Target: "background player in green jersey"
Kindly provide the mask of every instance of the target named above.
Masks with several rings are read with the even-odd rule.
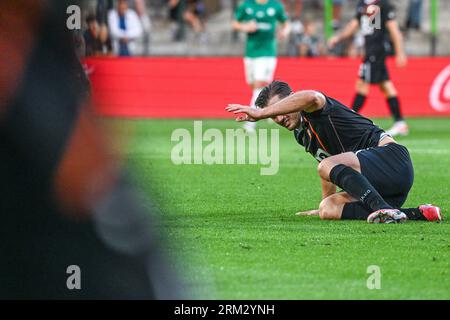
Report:
[[[254,103],[262,89],[264,87],[273,80],[274,75],[277,63],[277,43],[276,38],[283,39],[287,38],[290,30],[285,11],[283,6],[279,0],[246,0],[236,10],[233,25],[233,29],[247,33],[246,47],[244,61],[246,80],[252,89],[253,93],[250,105],[254,107]],[[253,132],[256,125],[254,122],[247,122],[244,127],[247,132]],[[277,36],[277,23],[282,24]]]

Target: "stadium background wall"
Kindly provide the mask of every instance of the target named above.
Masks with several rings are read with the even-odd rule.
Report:
[[[245,83],[242,59],[238,58],[92,58],[84,61],[92,82],[93,96],[97,113],[102,116],[152,118],[231,118],[224,108],[229,103],[249,104],[250,90]],[[391,76],[397,87],[405,116],[450,116],[450,58],[411,58],[407,67],[402,69],[396,68],[392,58],[388,62]],[[321,58],[315,59],[281,58],[279,62],[276,77],[290,83],[294,90],[311,89],[322,91],[348,105],[350,104],[354,93],[354,86],[360,61],[356,59]],[[363,114],[372,117],[388,116],[388,107],[378,88],[373,87]]]

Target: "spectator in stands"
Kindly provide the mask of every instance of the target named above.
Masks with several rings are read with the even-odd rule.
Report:
[[[325,1],[321,0],[309,0],[309,1],[311,5],[311,6],[314,10],[323,11],[323,2]]]
[[[187,6],[185,11],[183,15],[184,20],[191,26],[194,31],[196,35],[201,41],[205,41],[206,39],[204,19],[206,11],[205,6],[202,0],[187,0]]]
[[[186,0],[167,0],[169,11],[169,18],[175,25],[173,28],[173,41],[181,41],[185,39],[185,28],[183,16],[184,9],[186,4]]]
[[[152,27],[150,16],[149,16],[146,5],[144,0],[134,0],[133,5],[134,3],[134,8],[139,17],[143,31],[143,49],[142,54],[145,56],[149,54],[150,38],[150,34]]]
[[[128,8],[128,0],[119,0],[116,10],[111,10],[108,15],[108,22],[113,42],[113,48],[115,53],[120,56],[130,56],[136,53],[136,41],[143,35],[143,31],[139,17],[134,10]]]
[[[113,4],[113,0],[97,0],[96,13],[97,20],[99,25],[103,25],[107,24],[107,15],[109,11],[113,9],[114,5]]]
[[[107,26],[108,25],[101,25],[99,28],[99,33],[98,37],[99,45],[99,50],[96,54],[103,55],[112,55],[113,51],[111,39],[109,35],[109,30]]]
[[[204,2],[201,0],[168,0],[170,19],[178,24],[174,34],[174,40],[178,41],[183,40],[185,36],[184,31],[184,22],[187,22],[192,28],[196,36],[202,41],[206,41],[205,26],[204,20],[206,12]]]
[[[111,41],[109,37],[108,29],[106,25],[99,26],[95,15],[91,14],[87,16],[86,21],[88,28],[83,34],[84,38],[85,48],[85,56],[104,55],[108,55],[112,53],[112,46]]]
[[[410,0],[405,28],[406,30],[413,29],[419,30],[421,25],[421,16],[423,0]]]
[[[287,52],[288,56],[299,56],[299,43],[303,35],[304,27],[301,21],[301,17],[303,5],[303,0],[282,0],[283,5],[286,11],[287,15],[290,20],[291,27],[291,31],[290,35],[288,39],[287,48]]]
[[[87,25],[87,29],[84,33],[85,52],[85,56],[91,56],[95,55],[98,50],[98,43],[99,45],[98,36],[99,35],[98,24],[95,15],[91,14],[87,16],[86,21]]]
[[[313,21],[309,20],[305,20],[304,27],[304,33],[300,41],[299,46],[299,50],[300,56],[305,57],[316,57],[324,54],[325,53],[323,45],[320,38],[317,34],[315,25]]]
[[[333,28],[334,30],[338,30],[340,28],[341,24],[342,10],[343,0],[333,0],[333,22],[332,20]]]
[[[299,21],[301,18],[302,9],[303,5],[303,0],[282,0],[283,4],[285,8],[287,14],[289,18],[293,21]]]

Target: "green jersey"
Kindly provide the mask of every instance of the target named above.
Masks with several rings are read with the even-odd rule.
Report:
[[[245,56],[250,58],[261,57],[275,57],[277,53],[276,32],[277,22],[284,23],[287,19],[287,17],[283,5],[277,0],[267,0],[267,2],[262,4],[257,2],[256,0],[246,0],[236,9],[235,17],[238,22],[249,22],[253,20],[257,23],[257,32],[247,34],[247,39]]]

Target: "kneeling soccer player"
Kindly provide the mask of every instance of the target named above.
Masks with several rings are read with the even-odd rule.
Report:
[[[237,121],[257,121],[262,119],[271,118],[278,124],[295,133],[296,140],[300,144],[319,161],[318,173],[321,178],[323,199],[318,210],[314,210],[311,214],[318,214],[323,219],[333,220],[342,219],[366,219],[370,223],[400,223],[406,220],[419,220],[438,221],[442,220],[439,207],[428,205],[422,205],[417,208],[401,209],[413,184],[413,166],[407,148],[399,144],[390,136],[368,119],[356,113],[338,101],[317,91],[299,91],[294,93],[286,82],[274,81],[263,89],[256,101],[257,109],[231,103],[225,110],[238,114]],[[336,193],[336,185],[345,191]]]

